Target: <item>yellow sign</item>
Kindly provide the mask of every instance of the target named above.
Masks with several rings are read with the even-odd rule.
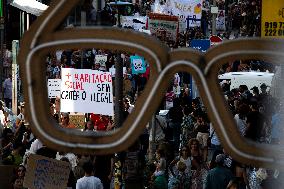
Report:
[[[262,0],[262,14],[261,37],[276,38],[284,38],[284,4],[283,0]]]

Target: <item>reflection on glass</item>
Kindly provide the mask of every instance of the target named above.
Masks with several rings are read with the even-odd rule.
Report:
[[[218,77],[221,87],[228,102],[229,107],[233,115],[241,135],[248,139],[262,143],[280,144],[283,134],[283,130],[281,127],[282,119],[281,113],[282,101],[280,97],[282,93],[281,84],[281,77],[282,79],[281,71],[282,67],[278,66],[259,60],[239,60],[229,64],[224,65],[220,71],[221,74]]]

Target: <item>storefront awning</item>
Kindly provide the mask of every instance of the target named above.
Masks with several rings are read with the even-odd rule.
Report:
[[[34,0],[12,0],[10,4],[11,5],[21,10],[34,15],[39,16],[48,8],[48,6],[38,1]]]

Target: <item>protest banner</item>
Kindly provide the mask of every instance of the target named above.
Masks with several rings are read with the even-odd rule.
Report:
[[[130,56],[131,64],[132,74],[134,74],[145,73],[146,71],[146,65],[143,57],[139,56],[135,55],[137,56]]]
[[[160,1],[156,0],[154,4],[154,13],[155,13],[178,16],[180,24],[183,25],[183,30],[185,27],[187,22],[187,18],[189,21],[187,26],[192,27],[201,26],[202,6],[202,0],[168,0],[163,4],[160,3]]]
[[[195,40],[192,40],[190,46],[193,48],[202,52],[206,52],[210,47],[210,40],[197,39],[193,39]]]
[[[69,162],[61,161],[33,154],[32,153],[29,157],[27,167],[27,171],[25,175],[24,182],[24,187],[31,189],[47,189],[45,188],[59,189],[66,188],[68,180],[71,167]]]
[[[112,77],[110,72],[105,72],[94,70],[87,69],[83,69],[63,68],[61,78],[62,78],[61,87],[61,112],[69,112],[92,113],[113,116],[113,96]]]
[[[218,10],[217,18],[216,23],[216,30],[220,31],[224,31],[226,30],[225,19],[225,10]]]
[[[106,67],[107,57],[106,55],[96,55],[95,58],[95,62],[96,64],[100,64],[100,70],[104,71],[105,69],[106,71]]]
[[[48,79],[48,98],[56,98],[58,95],[58,97],[60,96],[61,80],[62,79]]]
[[[271,0],[269,1],[262,1],[262,5],[261,30],[261,37],[270,38],[284,38],[284,5],[283,0]]]
[[[179,29],[179,25],[178,18],[177,16],[173,16],[165,15],[154,13],[150,13],[149,16],[149,23],[148,23],[151,34],[158,38],[162,41],[167,42],[176,42],[177,40],[178,33]]]

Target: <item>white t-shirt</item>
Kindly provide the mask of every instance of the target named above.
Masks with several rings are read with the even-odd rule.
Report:
[[[103,189],[103,185],[100,179],[96,177],[92,176],[87,177],[85,176],[77,180],[76,187],[76,189]]]

